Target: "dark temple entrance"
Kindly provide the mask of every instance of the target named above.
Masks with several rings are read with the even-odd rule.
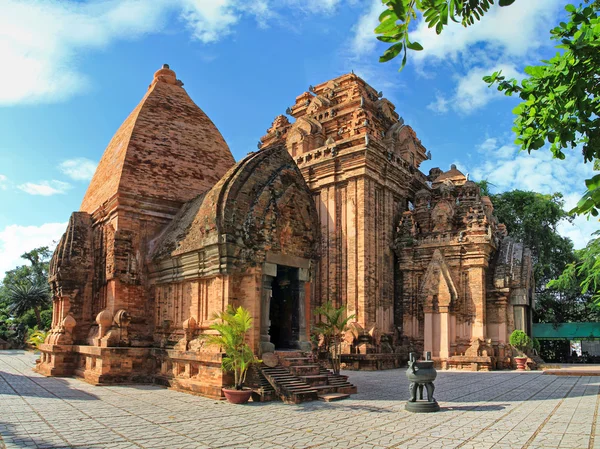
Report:
[[[276,349],[294,349],[298,348],[300,315],[299,304],[299,290],[300,286],[298,274],[299,270],[295,268],[277,265],[277,275],[272,282],[272,297],[270,303],[270,310],[269,317],[271,325],[269,329],[270,341],[274,344]]]

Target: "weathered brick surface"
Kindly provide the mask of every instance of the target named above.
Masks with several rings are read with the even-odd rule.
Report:
[[[435,359],[445,366],[481,370],[493,369],[511,364],[507,338],[515,328],[514,307],[520,307],[524,314],[531,320],[532,294],[531,288],[533,284],[530,251],[506,236],[506,228],[498,223],[488,197],[482,197],[478,186],[453,167],[445,174],[433,169],[432,188],[416,192],[413,210],[404,212],[395,232],[394,246],[399,260],[399,270],[401,274],[400,297],[397,303],[397,317],[405,345],[418,349],[432,352]],[[519,327],[529,332],[529,322]]]
[[[182,323],[193,317],[196,324],[194,335],[206,330],[211,323],[214,313],[222,311],[229,304],[245,306],[252,314],[256,323],[249,342],[258,350],[261,326],[265,325],[262,307],[269,307],[263,300],[263,265],[271,261],[270,257],[286,258],[288,264],[309,264],[317,259],[318,239],[317,216],[311,195],[300,172],[283,145],[275,145],[249,155],[229,171],[207,194],[199,196],[185,205],[175,219],[153,243],[151,279],[156,291],[156,341],[165,338],[172,342],[183,336]]]
[[[363,329],[393,333],[394,273],[394,255],[390,245],[395,222],[416,190],[426,187],[426,178],[417,169],[426,157],[425,149],[413,131],[395,112],[394,105],[356,75],[347,74],[316,86],[298,97],[288,112],[297,120],[292,125],[280,115],[263,138],[265,146],[274,142],[284,142],[303,174],[313,194],[317,209],[321,231],[321,257],[315,272],[312,295],[313,307],[329,300],[339,305],[345,304]]]
[[[158,70],[145,96],[121,126],[107,147],[87,191],[81,206],[82,211],[93,213],[116,195],[129,194],[139,199],[159,199],[182,203],[211,188],[235,162],[221,134],[209,118],[191,99],[175,77],[175,73],[167,68]]]

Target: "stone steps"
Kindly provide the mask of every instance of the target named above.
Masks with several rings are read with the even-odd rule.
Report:
[[[349,394],[337,393],[330,393],[326,394],[319,394],[318,399],[326,402],[330,402],[345,399],[349,397],[350,396]]]
[[[310,385],[291,375],[287,372],[277,367],[273,368],[262,367],[261,370],[266,379],[268,380],[283,402],[296,404],[317,399],[317,391],[312,389]]]
[[[356,386],[349,383],[347,376],[334,374],[320,365],[314,363],[313,359],[298,351],[276,351],[275,353],[279,358],[279,365],[272,367],[263,366],[259,368],[264,378],[270,385],[274,392],[283,402],[296,404],[316,400],[330,401],[344,399],[357,392]]]
[[[275,390],[266,377],[262,373],[260,369],[256,365],[252,365],[252,370],[254,375],[258,380],[258,388],[254,388],[252,396],[252,400],[255,402],[266,402],[271,401],[277,398],[277,395]]]

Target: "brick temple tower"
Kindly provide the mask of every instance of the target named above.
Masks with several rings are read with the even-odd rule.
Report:
[[[98,348],[116,346],[147,347],[152,345],[154,305],[148,281],[148,244],[172,219],[185,202],[211,188],[235,162],[219,130],[206,115],[190,98],[173,71],[165,64],[154,76],[146,94],[117,131],[106,148],[86,193],[79,212],[74,212],[51,261],[50,282],[53,294],[53,322],[48,340],[48,362],[41,365],[40,370],[47,374],[72,372],[74,357],[70,345],[91,345]],[[105,368],[111,363],[105,358]]]
[[[416,191],[427,187],[427,179],[417,168],[427,158],[426,151],[411,127],[405,124],[395,111],[394,105],[355,74],[347,74],[313,87],[298,97],[287,113],[296,119],[291,125],[285,116],[278,116],[262,140],[263,144],[270,144],[278,140],[283,142],[301,170],[313,194],[319,216],[321,231],[321,259],[316,269],[312,297],[315,306],[329,300],[339,305],[346,304],[350,313],[356,314],[359,325],[368,331],[377,325],[379,332],[394,333],[394,255],[390,243],[397,219],[408,206],[408,199],[413,198]]]

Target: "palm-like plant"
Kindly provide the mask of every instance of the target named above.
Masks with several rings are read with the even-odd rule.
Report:
[[[22,284],[7,285],[9,306],[8,308],[10,313],[15,315],[20,316],[33,308],[36,318],[38,329],[42,329],[43,326],[40,313],[40,309],[48,305],[50,301],[50,293],[48,287],[44,285],[31,283],[22,283]]]
[[[28,336],[30,337],[27,339],[27,343],[29,344],[37,350],[41,344],[43,344],[49,332],[45,331],[36,330]]]
[[[215,322],[211,324],[209,328],[218,332],[218,335],[205,335],[201,337],[210,345],[219,346],[225,354],[222,360],[222,367],[223,371],[234,373],[235,390],[242,390],[249,367],[258,361],[251,348],[246,342],[246,337],[252,326],[253,320],[248,310],[241,307],[235,309],[230,305],[227,310],[214,315]]]
[[[329,353],[331,363],[334,374],[340,374],[341,356],[341,343],[343,334],[348,328],[348,323],[356,317],[355,313],[346,317],[346,306],[342,306],[338,308],[334,307],[333,303],[329,301],[322,306],[315,309],[315,314],[322,317],[321,321],[315,324],[314,328],[318,333],[322,334]]]

